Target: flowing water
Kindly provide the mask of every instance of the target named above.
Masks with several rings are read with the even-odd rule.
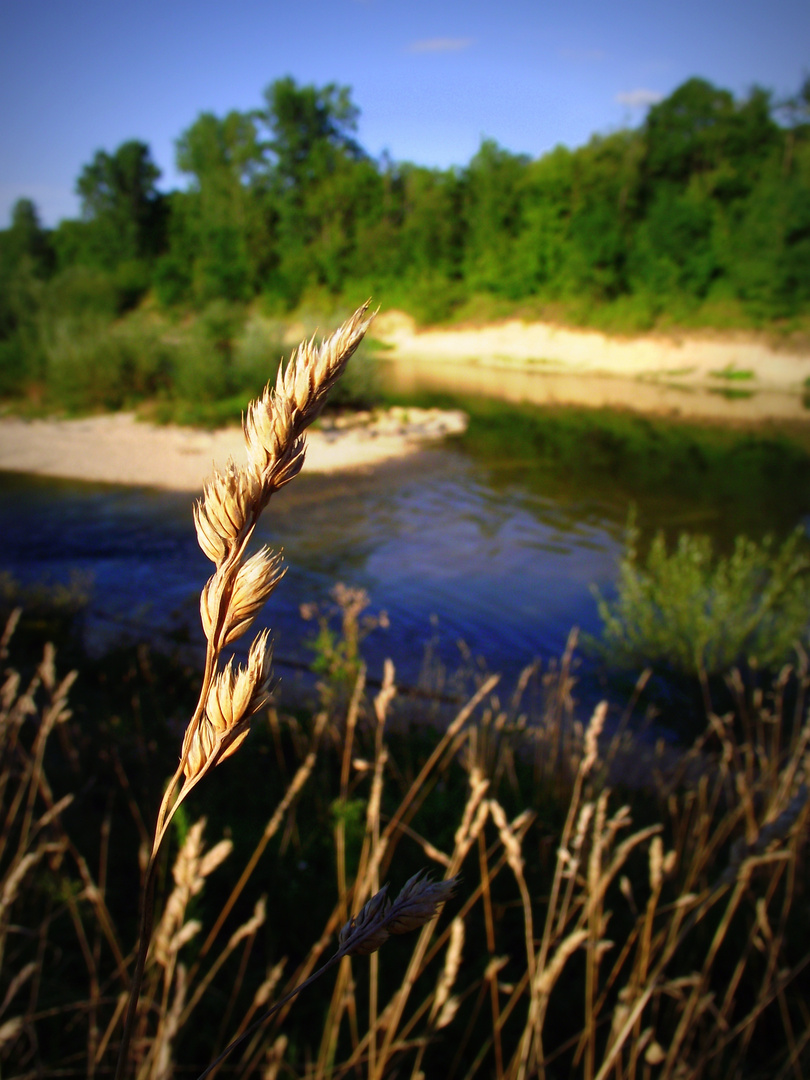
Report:
[[[590,584],[610,585],[620,547],[621,528],[595,505],[560,503],[512,484],[500,487],[460,451],[450,448],[423,452],[403,462],[336,477],[301,477],[273,499],[260,527],[259,540],[284,549],[289,570],[267,607],[279,661],[301,664],[313,658],[306,644],[315,627],[302,619],[298,606],[307,602],[329,607],[331,589],[337,581],[368,591],[371,613],[387,612],[389,627],[372,632],[363,644],[372,673],[378,673],[386,656],[394,658],[401,680],[416,681],[427,649],[451,672],[468,650],[510,678],[534,658],[560,656],[572,625],[596,632],[597,618]],[[197,548],[189,495],[0,474],[0,528],[2,532],[2,568],[24,584],[45,580],[65,582],[78,575],[91,585],[91,598],[84,628],[89,646],[97,650],[116,640],[201,641],[196,603],[211,566]]]

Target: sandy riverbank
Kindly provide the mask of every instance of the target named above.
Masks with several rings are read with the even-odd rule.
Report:
[[[379,315],[373,333],[388,345],[390,384],[405,393],[428,389],[487,396],[542,406],[554,405],[622,409],[691,421],[752,426],[786,424],[810,427],[810,349],[776,347],[762,335],[705,333],[679,337],[649,336],[618,338],[588,330],[510,320],[490,325],[418,330],[410,316],[394,311]]]
[[[199,492],[213,465],[223,466],[229,457],[244,461],[244,444],[239,427],[210,432],[186,428],[140,423],[132,414],[115,414],[73,420],[0,418],[0,469],[91,481],[127,484]],[[452,432],[463,430],[466,420],[462,413],[436,410],[394,409],[373,417],[361,414],[347,421],[323,422],[321,427],[309,432],[305,470],[324,473],[367,467],[402,456]]]
[[[730,383],[756,390],[801,391],[810,379],[810,351],[774,347],[765,340],[746,333],[680,335],[676,337],[655,335],[626,338],[608,336],[597,331],[564,327],[546,323],[528,323],[515,319],[489,325],[417,330],[413,320],[403,312],[381,312],[374,324],[373,334],[391,346],[393,356],[446,363],[480,364],[490,366],[516,366],[631,379],[675,381],[683,385],[721,387]]]
[[[407,375],[409,368],[443,369],[441,387],[488,394],[514,400],[613,407],[713,421],[810,423],[805,401],[810,381],[810,353],[775,348],[749,335],[615,338],[597,332],[512,320],[492,325],[418,331],[409,315],[392,311],[379,314],[372,333],[391,347],[390,354]],[[141,423],[128,413],[75,420],[0,418],[0,469],[86,480],[198,491],[214,465],[222,466],[230,456],[240,461],[244,449],[239,428],[211,432]],[[354,418],[352,422],[322,427],[310,432],[306,470],[325,472],[366,467],[404,455],[465,425],[462,413],[410,409]],[[432,385],[422,372],[422,386]]]

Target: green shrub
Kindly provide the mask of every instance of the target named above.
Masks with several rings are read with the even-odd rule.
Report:
[[[112,276],[116,295],[116,305],[118,313],[122,313],[135,309],[148,290],[150,283],[150,267],[144,260],[127,260],[117,266]]]
[[[48,394],[52,403],[72,411],[83,411],[99,409],[117,410],[164,390],[171,377],[171,363],[168,349],[154,329],[136,322],[112,325],[102,318],[86,316],[82,318],[58,318],[48,326],[46,345]]]
[[[48,284],[43,304],[43,314],[46,320],[66,316],[73,318],[98,316],[109,320],[117,314],[119,309],[119,299],[113,275],[99,269],[76,265],[62,270]]]
[[[768,536],[760,544],[739,535],[729,556],[716,558],[709,537],[681,533],[673,551],[668,551],[662,532],[655,537],[644,561],[638,554],[638,530],[631,519],[626,549],[620,561],[617,597],[610,601],[594,589],[604,627],[598,647],[610,667],[638,669],[648,664],[686,675],[719,674],[748,657],[769,668],[787,662],[799,642],[807,642],[810,613],[810,557],[800,528],[779,546]]]

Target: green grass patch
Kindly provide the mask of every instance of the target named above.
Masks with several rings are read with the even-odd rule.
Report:
[[[736,369],[733,365],[729,365],[722,369],[710,372],[713,377],[730,381],[746,381],[753,380],[755,376],[753,371],[746,369]]]

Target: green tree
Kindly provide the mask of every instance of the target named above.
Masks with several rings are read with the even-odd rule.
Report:
[[[352,261],[358,221],[376,217],[369,210],[369,192],[379,192],[377,172],[354,137],[360,110],[352,102],[350,88],[332,83],[320,88],[310,85],[301,86],[288,76],[272,83],[265,91],[265,108],[257,114],[267,132],[268,193],[273,215],[278,259],[272,285],[290,304],[295,302],[309,283],[319,283],[337,289]]]
[[[669,186],[661,186],[657,190],[645,217],[635,231],[629,261],[629,277],[634,290],[655,297],[659,309],[676,295],[698,300],[704,298],[718,270],[718,260],[713,237],[714,212],[711,200],[691,189],[682,194]]]
[[[554,150],[529,164],[524,178],[523,225],[515,244],[515,256],[520,262],[527,296],[537,292],[551,297],[558,292],[568,251],[568,242],[574,181],[574,154],[565,147],[559,145]]]
[[[527,285],[520,267],[515,261],[515,240],[522,226],[522,204],[523,184],[528,163],[527,156],[513,154],[487,139],[482,141],[481,146],[464,173],[464,205],[465,239],[464,267],[465,279],[472,290],[483,289],[517,298],[527,293]]]
[[[230,300],[246,299],[254,293],[270,257],[267,223],[257,192],[265,165],[254,116],[232,110],[223,118],[204,112],[177,140],[177,168],[192,178],[188,193],[173,206],[181,221],[173,222],[168,260],[159,266],[158,275],[166,278],[168,266],[188,265],[195,298],[203,302],[219,297]]]
[[[46,277],[53,268],[54,254],[49,239],[49,232],[42,227],[36,206],[30,199],[22,198],[17,201],[12,209],[10,227],[2,233],[2,245],[0,249],[4,261],[11,268],[18,268],[24,260],[28,261],[32,272],[38,277]]]
[[[716,88],[704,79],[692,78],[680,86],[668,98],[650,108],[645,125],[646,152],[643,170],[649,185],[663,181],[685,185],[693,173],[706,170],[715,166],[722,146],[722,136],[734,107],[733,97],[728,91]]]
[[[715,198],[727,201],[746,194],[772,149],[779,143],[779,130],[773,118],[770,93],[755,86],[744,101],[736,102],[729,91],[717,88],[705,80],[693,78],[681,85],[668,98],[651,108],[644,129],[646,151],[643,168],[648,194],[660,183],[671,183],[684,188],[696,174],[709,174]]]
[[[47,231],[42,228],[35,205],[30,199],[19,199],[12,210],[10,227],[0,233],[0,394],[18,391],[27,381],[41,376],[43,361],[39,330],[39,316],[46,279],[53,267],[53,253]]]
[[[87,231],[86,243],[90,260],[110,269],[126,261],[149,260],[155,257],[163,246],[165,222],[163,198],[155,187],[161,173],[152,160],[149,148],[144,142],[133,140],[122,144],[112,155],[98,150],[92,162],[84,167],[77,181],[76,189],[81,199],[82,218],[93,227]]]
[[[392,274],[396,274],[398,287],[404,291],[418,318],[430,322],[445,318],[461,298],[465,234],[463,207],[464,179],[453,169],[445,171],[407,164],[399,167],[399,197],[401,201],[401,221],[391,266]]]
[[[613,299],[627,291],[627,254],[638,211],[639,157],[638,135],[633,132],[621,131],[606,137],[596,136],[572,154],[570,203],[567,239],[559,272],[558,290],[564,296],[602,300]]]
[[[354,138],[360,111],[352,102],[350,88],[331,83],[319,89],[313,85],[299,86],[290,76],[272,82],[265,92],[265,109],[259,114],[271,135],[266,145],[272,157],[274,176],[282,189],[300,193],[310,184],[319,182],[327,174],[335,169],[340,160],[347,157],[357,161],[367,156]]]

